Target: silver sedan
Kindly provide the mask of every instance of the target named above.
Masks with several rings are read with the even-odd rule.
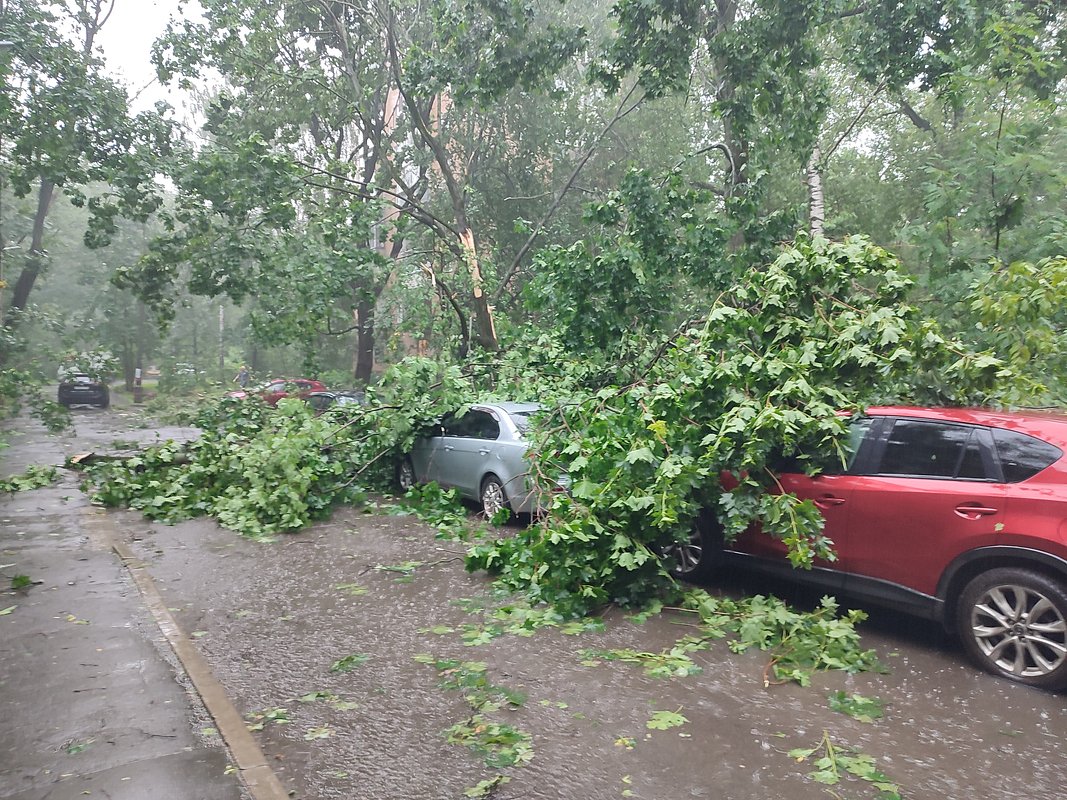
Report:
[[[480,502],[485,515],[490,518],[505,506],[515,513],[534,513],[538,510],[537,493],[529,475],[530,466],[524,457],[528,446],[524,436],[531,416],[539,410],[539,405],[531,403],[474,404],[465,415],[446,417],[431,434],[417,440],[411,452],[402,462],[398,471],[398,482],[402,491],[406,491],[416,484],[434,482],[445,488],[455,488],[461,496]]]

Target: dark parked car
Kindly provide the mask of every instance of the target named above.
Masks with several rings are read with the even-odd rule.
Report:
[[[417,441],[411,452],[402,462],[398,470],[398,484],[405,491],[417,483],[436,482],[443,487],[456,489],[460,495],[479,502],[485,515],[491,518],[505,506],[515,513],[535,513],[539,507],[537,493],[529,477],[529,464],[524,457],[528,446],[524,436],[531,416],[539,410],[539,406],[531,403],[496,403],[475,405],[464,415],[446,417],[441,424]]]
[[[851,462],[842,470],[813,477],[788,471],[781,476],[783,488],[821,508],[838,557],[835,562],[818,562],[811,571],[791,569],[782,542],[752,529],[727,546],[712,513],[704,511],[689,542],[671,548],[676,573],[689,576],[707,574],[720,565],[744,565],[937,621],[958,635],[970,658],[987,671],[1027,684],[1052,689],[1067,688],[1067,451],[1067,415],[1038,412],[1018,413],[920,408],[876,408],[852,422],[853,442]]]
[[[57,399],[61,405],[68,406],[83,404],[99,406],[106,409],[110,404],[109,388],[107,384],[94,378],[87,374],[79,373],[68,375],[61,380],[58,387]]]
[[[313,392],[326,390],[326,386],[320,381],[312,379],[296,378],[297,379],[285,378],[272,380],[247,390],[230,391],[226,396],[231,398],[242,399],[252,396],[258,397],[268,405],[275,406],[283,398],[290,397],[305,398]]]

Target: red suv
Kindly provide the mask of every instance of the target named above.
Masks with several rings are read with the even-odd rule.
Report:
[[[948,630],[957,633],[970,657],[985,670],[1020,682],[1049,689],[1067,688],[1067,451],[1067,415],[1037,412],[1015,413],[976,410],[878,407],[852,422],[852,458],[846,469],[813,477],[788,471],[781,476],[783,488],[820,507],[838,556],[835,562],[818,561],[812,570],[793,570],[780,541],[753,529],[726,546],[712,513],[702,513],[690,541],[673,549],[677,575],[704,576],[720,564],[742,564],[941,622]]]

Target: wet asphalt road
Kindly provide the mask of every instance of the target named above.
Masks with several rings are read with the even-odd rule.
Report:
[[[501,773],[511,779],[493,790],[493,798],[711,798],[715,799],[877,797],[877,790],[853,778],[828,788],[804,776],[811,766],[794,762],[788,750],[816,746],[826,733],[837,745],[867,752],[905,797],[937,799],[1063,797],[1067,759],[1066,697],[1034,691],[978,672],[930,625],[879,613],[863,629],[864,643],[878,651],[888,674],[818,674],[810,686],[763,686],[764,653],[732,654],[722,641],[692,655],[702,674],[668,679],[648,677],[638,665],[609,661],[583,666],[582,649],[617,648],[659,652],[693,630],[681,614],[666,613],[639,624],[617,610],[605,614],[605,629],[573,635],[545,628],[530,636],[504,635],[480,645],[465,644],[463,628],[485,622],[469,605],[500,605],[484,576],[463,571],[461,545],[436,539],[433,530],[411,518],[343,510],[327,522],[269,544],[249,542],[204,520],[162,527],[129,512],[108,512],[106,521],[145,563],[180,624],[195,640],[242,715],[264,729],[255,733],[283,783],[299,798],[462,798],[466,790]],[[532,758],[527,765],[498,769],[461,744],[449,744],[444,732],[474,714],[459,692],[442,687],[437,671],[417,656],[484,662],[488,681],[525,695],[522,706],[485,715],[529,734]],[[115,439],[155,438],[155,429],[130,429],[133,418],[89,410],[77,412],[78,436],[69,450],[107,448]],[[883,699],[886,717],[867,724],[828,709],[827,696],[837,689]],[[4,453],[4,475],[35,459],[32,433]],[[680,712],[688,721],[679,727],[654,731],[646,726],[655,711]],[[731,582],[725,591],[765,590],[752,579]],[[331,672],[331,664],[358,655],[351,671]],[[54,514],[85,512],[54,507]]]
[[[198,701],[129,576],[107,543],[107,531],[92,524],[96,512],[77,488],[79,476],[65,472],[56,486],[0,497],[0,798],[7,800],[70,800],[94,796],[114,800],[240,800],[246,796],[229,766],[229,755],[218,737],[203,734],[214,724]],[[0,454],[0,476],[18,472],[31,463],[56,464],[86,444],[84,439],[46,436],[39,427],[22,421],[6,428],[12,447]],[[25,575],[34,583],[26,589],[9,591],[13,576]],[[106,423],[113,426],[128,420],[117,411]],[[149,440],[155,434],[143,428],[135,436]]]

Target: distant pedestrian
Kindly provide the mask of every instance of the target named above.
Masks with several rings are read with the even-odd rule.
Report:
[[[250,379],[250,374],[246,365],[242,365],[238,372],[233,379],[233,382],[237,382],[242,390],[246,388]]]

